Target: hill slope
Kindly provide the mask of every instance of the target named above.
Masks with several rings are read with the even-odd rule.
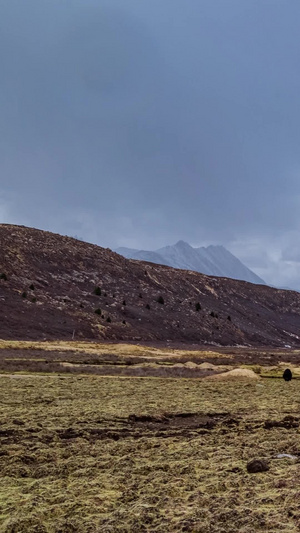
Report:
[[[234,278],[259,284],[266,284],[263,280],[242,263],[241,261],[222,246],[213,246],[194,248],[184,241],[179,241],[174,245],[161,248],[155,251],[149,251],[132,249],[124,247],[116,249],[116,252],[127,258],[148,261],[158,264],[163,264],[176,268],[192,270],[209,275]]]
[[[193,271],[184,271],[164,266],[129,260],[109,250],[71,238],[29,228],[0,224],[0,338],[15,339],[71,339],[75,329],[75,338],[123,340],[167,340],[204,343],[266,345],[300,345],[298,336],[300,321],[300,294],[235,280],[205,276]],[[101,287],[101,295],[94,294],[97,287]],[[101,309],[101,315],[95,313],[95,309]],[[159,297],[163,298],[164,304],[157,301]],[[201,309],[197,311],[196,306],[199,302]]]

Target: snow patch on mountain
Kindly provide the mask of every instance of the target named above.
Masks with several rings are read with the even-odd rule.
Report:
[[[184,241],[180,240],[174,245],[164,247],[154,251],[139,250],[122,247],[115,250],[119,254],[127,258],[146,261],[169,266],[180,269],[193,270],[204,274],[235,279],[242,280],[257,284],[266,284],[263,280],[241,262],[237,257],[232,254],[223,246],[213,246],[194,248]]]

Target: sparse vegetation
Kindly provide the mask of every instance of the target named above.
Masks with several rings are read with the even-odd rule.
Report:
[[[6,274],[2,272],[0,275],[0,279],[3,279],[1,280],[7,281],[7,279],[8,279]]]
[[[27,292],[25,291],[23,291],[21,296],[23,297],[21,298],[25,298],[23,299],[27,298]]]
[[[274,346],[285,345],[295,347],[300,345],[296,318],[300,313],[300,295],[291,291],[285,293],[263,286],[243,283],[237,280],[219,278],[209,279],[201,274],[131,261],[100,247],[65,237],[30,228],[1,225],[0,230],[2,261],[0,272],[8,276],[9,282],[0,279],[1,289],[0,321],[2,338],[24,338],[28,336],[37,338],[68,338],[76,328],[76,338],[101,339],[106,338],[112,340],[122,338],[127,341],[138,339],[142,342],[175,340],[193,344],[199,342],[209,344],[212,340],[219,345],[262,345],[268,341]],[[106,320],[108,313],[112,319],[111,327],[106,327],[93,313],[100,305]],[[38,296],[38,306],[30,305],[33,296]],[[122,328],[122,321],[125,317],[131,327]],[[27,291],[28,297],[22,302],[22,291]],[[65,260],[58,261],[57,250]],[[226,319],[230,314],[235,327]],[[151,316],[148,308],[147,303],[151,305]],[[122,301],[127,303],[127,307],[122,307]],[[209,315],[213,309],[214,317]]]
[[[199,302],[198,301],[195,305],[195,308],[197,312],[201,310],[201,306]]]
[[[148,303],[145,305],[146,309],[150,310],[150,305]]]
[[[163,305],[164,305],[165,301],[164,303],[164,298],[160,295],[159,297],[158,295],[157,302],[159,303]]]
[[[125,306],[126,306],[126,300],[124,298],[122,305]]]
[[[35,289],[34,283],[33,285],[32,283],[29,287],[30,290],[34,291]]]
[[[95,286],[94,293],[95,295],[100,296],[101,296],[101,289],[98,285],[96,288]]]
[[[111,323],[111,319],[109,315],[106,320],[106,322]]]
[[[36,303],[37,301],[37,299],[38,298],[34,297],[31,299],[32,303]]]
[[[101,310],[102,309],[98,308],[95,310],[95,314],[101,315]]]

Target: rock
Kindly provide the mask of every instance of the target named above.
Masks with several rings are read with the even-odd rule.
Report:
[[[283,453],[277,455],[274,457],[280,459],[285,458],[295,460],[299,459],[298,458],[297,456],[289,454]]]
[[[269,470],[269,465],[267,461],[268,460],[262,459],[252,459],[254,460],[250,460],[247,464],[247,469],[248,473],[255,473],[264,472]]]

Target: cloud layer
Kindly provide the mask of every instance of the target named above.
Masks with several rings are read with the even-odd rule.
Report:
[[[125,245],[154,249],[182,238],[194,245],[221,242],[270,283],[300,287],[299,250],[300,146],[299,69],[300,44],[298,26],[300,7],[298,0],[288,1],[192,0],[184,4],[179,0],[150,1],[128,0],[51,0],[43,2],[11,0],[0,7],[0,63],[2,78],[0,101],[0,221],[16,222],[73,235],[110,247]]]

